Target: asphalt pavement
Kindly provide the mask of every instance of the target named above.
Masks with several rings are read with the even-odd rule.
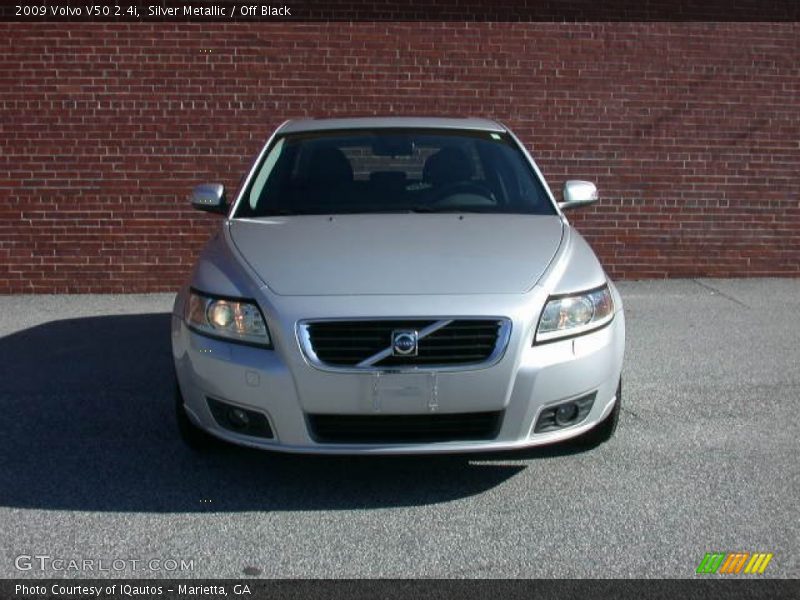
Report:
[[[621,282],[628,327],[622,415],[614,440],[587,452],[564,446],[502,455],[362,458],[293,456],[230,448],[199,458],[181,444],[174,427],[168,326],[172,295],[78,296],[4,296],[0,304],[0,577],[463,577],[691,577],[706,552],[767,552],[775,554],[763,577],[800,577],[800,415],[800,279],[699,280]]]

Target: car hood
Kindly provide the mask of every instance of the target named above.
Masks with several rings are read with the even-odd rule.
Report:
[[[231,238],[245,260],[274,293],[281,295],[509,294],[526,292],[534,286],[555,255],[561,241],[563,224],[557,216],[450,214],[300,216],[230,220]]]

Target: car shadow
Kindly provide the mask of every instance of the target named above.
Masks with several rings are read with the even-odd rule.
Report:
[[[563,447],[509,454],[406,457],[323,457],[279,454],[228,446],[200,456],[182,445],[175,427],[172,394],[173,386],[168,313],[81,318],[53,321],[0,338],[0,407],[5,425],[0,433],[0,506],[27,508],[94,511],[146,511],[154,512],[353,509],[433,504],[465,498],[496,487],[526,468],[520,459],[545,458],[574,452]]]

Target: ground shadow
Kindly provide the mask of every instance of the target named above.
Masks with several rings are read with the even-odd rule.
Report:
[[[169,314],[148,314],[96,317],[54,321],[0,338],[0,407],[5,425],[0,433],[0,506],[95,511],[151,511],[155,512],[349,509],[417,505],[445,502],[477,494],[497,486],[525,468],[524,464],[475,458],[498,459],[498,455],[479,456],[395,457],[319,457],[287,455],[230,447],[200,457],[183,446],[175,429],[172,399],[173,381],[169,343]],[[507,458],[547,457],[572,451],[556,448]]]

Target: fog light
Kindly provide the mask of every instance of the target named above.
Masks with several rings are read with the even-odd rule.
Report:
[[[238,407],[215,399],[207,398],[208,405],[213,418],[221,428],[240,434],[265,438],[274,438],[273,433],[267,418],[263,413]]]
[[[558,405],[545,407],[540,413],[534,427],[533,433],[543,433],[557,430],[576,425],[585,420],[592,408],[596,394],[594,392],[581,397]]]
[[[243,429],[248,427],[250,420],[246,412],[238,408],[231,408],[227,413],[227,417],[232,426],[238,429]]]
[[[555,415],[555,423],[559,426],[565,426],[569,424],[574,420],[575,420],[578,414],[578,406],[572,402],[560,405],[556,408]]]

